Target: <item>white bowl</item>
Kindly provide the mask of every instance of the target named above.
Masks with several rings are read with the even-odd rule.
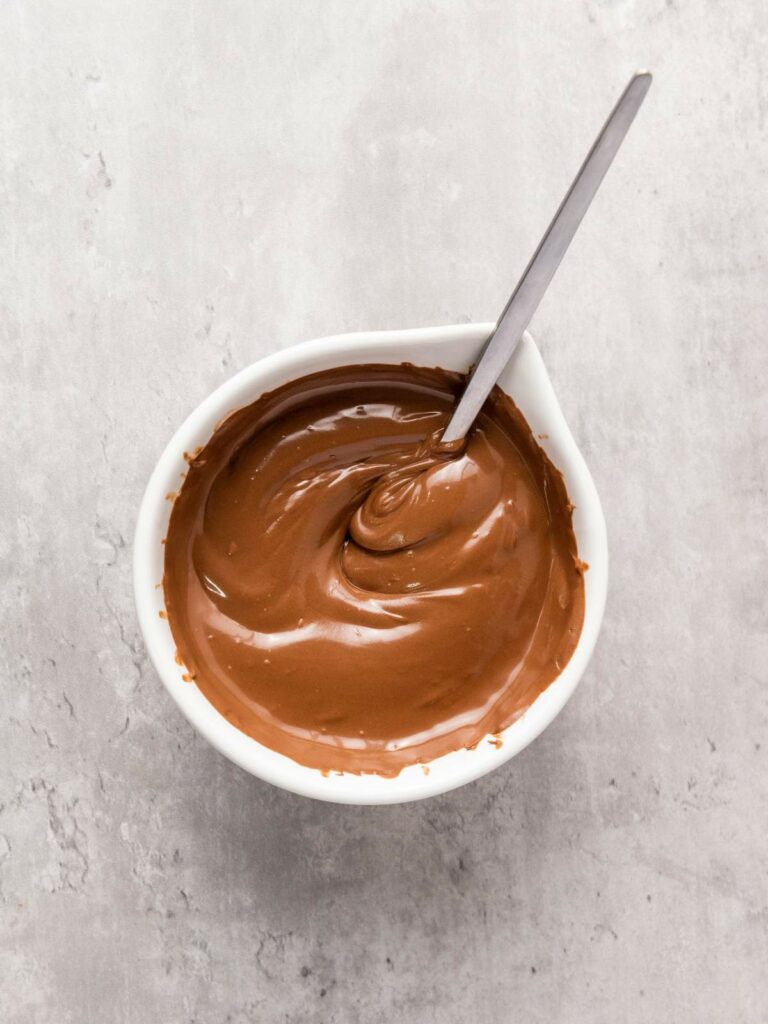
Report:
[[[327,777],[261,745],[228,722],[193,684],[182,679],[185,670],[175,662],[175,644],[167,621],[158,614],[163,610],[163,548],[171,507],[165,495],[176,490],[187,466],[183,454],[207,443],[217,423],[228,413],[252,402],[263,393],[309,373],[354,363],[409,363],[465,371],[476,358],[494,325],[488,323],[396,331],[348,334],[310,341],[269,356],[246,368],[218,388],[191,413],[166,447],[151,477],[139,512],[134,545],[134,583],[138,618],[149,655],[170,694],[195,728],[218,750],[247,771],[282,788],[317,799],[354,804],[379,804],[409,801],[439,794],[479,778],[504,763],[528,745],[559,713],[575,689],[588,663],[601,625],[607,589],[607,540],[603,513],[593,481],[565,421],[534,340],[526,334],[500,380],[500,386],[518,405],[548,455],[563,474],[574,509],[573,524],[580,558],[590,564],[585,576],[586,601],[584,625],[577,647],[563,672],[501,736],[501,746],[484,739],[474,750],[459,750],[430,762],[428,775],[418,765],[405,768],[395,779],[371,775],[332,774]]]

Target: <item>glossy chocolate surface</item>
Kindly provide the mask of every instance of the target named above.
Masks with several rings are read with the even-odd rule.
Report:
[[[496,388],[462,449],[445,450],[436,442],[464,381],[458,373],[410,366],[368,365],[337,368],[291,382],[230,416],[192,461],[173,508],[166,545],[164,588],[168,615],[181,660],[206,697],[242,731],[299,762],[323,770],[391,774],[498,733],[530,705],[567,663],[578,641],[584,614],[584,588],[565,485],[511,400]]]

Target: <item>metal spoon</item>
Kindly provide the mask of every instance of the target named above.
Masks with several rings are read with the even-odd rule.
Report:
[[[652,75],[646,71],[633,76],[609,116],[523,274],[487,342],[466,386],[465,390],[441,438],[442,443],[456,441],[465,436],[502,371],[512,355],[552,279],[650,87]]]

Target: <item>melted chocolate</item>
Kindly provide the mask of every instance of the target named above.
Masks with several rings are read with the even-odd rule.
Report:
[[[182,662],[205,696],[242,731],[302,764],[321,769],[394,775],[407,765],[424,762],[499,732],[520,715],[560,672],[576,647],[584,616],[584,590],[564,480],[539,447],[521,413],[497,387],[463,447],[437,443],[465,379],[456,373],[410,366],[369,365],[339,368],[311,375],[284,386],[229,416],[195,458],[173,507],[166,545],[164,588],[170,624]]]

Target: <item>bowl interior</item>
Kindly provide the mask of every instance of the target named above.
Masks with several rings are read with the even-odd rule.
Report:
[[[163,544],[172,505],[166,496],[177,489],[180,475],[187,469],[184,454],[206,443],[220,419],[283,383],[312,372],[353,363],[410,363],[464,371],[474,362],[493,327],[492,323],[415,330],[344,335],[308,342],[269,356],[228,380],[193,411],[168,444],[152,475],[138,517],[134,550],[134,579],[138,618],[151,659],[168,690],[191,723],[222,753],[251,773],[291,791],[319,799],[358,804],[399,802],[434,795],[478,778],[510,758],[532,741],[563,707],[579,681],[593,649],[601,623],[607,586],[607,544],[603,515],[593,481],[565,421],[533,338],[526,334],[498,383],[518,405],[547,454],[562,473],[575,508],[573,523],[580,558],[590,564],[585,576],[585,619],[580,640],[568,665],[522,716],[502,733],[500,746],[485,739],[475,749],[455,751],[431,762],[427,773],[418,765],[406,768],[395,778],[333,774],[327,777],[265,747],[236,729],[211,705],[193,683],[183,681],[184,669],[175,663],[175,645],[162,606]]]

